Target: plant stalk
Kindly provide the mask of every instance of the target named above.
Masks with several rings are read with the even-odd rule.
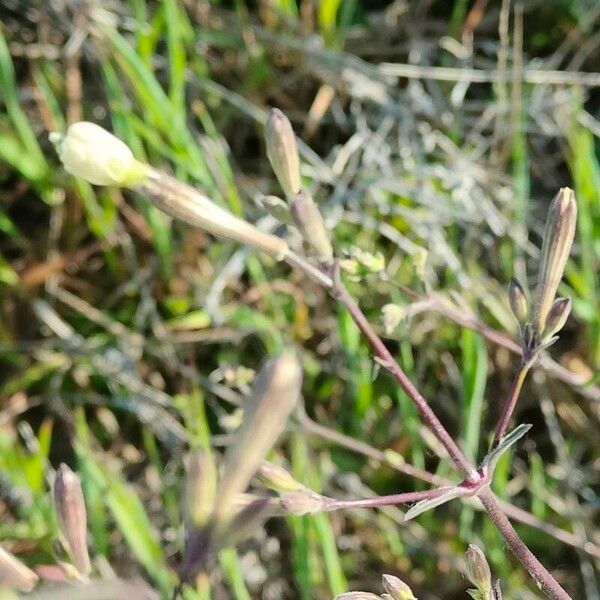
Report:
[[[510,550],[526,569],[545,593],[554,600],[572,600],[565,590],[561,587],[548,570],[544,567],[521,539],[500,507],[497,499],[490,489],[486,488],[479,493],[478,497],[485,508],[488,515],[506,542]]]
[[[493,445],[496,446],[505,435],[515,408],[526,377],[533,363],[533,360],[523,360],[517,373],[513,381],[509,395],[506,399],[502,413],[497,425],[494,437]]]
[[[380,364],[388,370],[414,404],[429,428],[444,447],[455,465],[468,481],[476,482],[480,477],[476,469],[472,466],[424,398],[406,375],[369,322],[357,303],[340,280],[339,275],[334,278],[334,282],[331,292],[332,296],[347,309],[355,323],[359,328],[371,346]]]
[[[324,508],[322,512],[327,512],[344,509],[367,508],[375,508],[385,506],[409,503],[417,502],[422,500],[435,498],[444,493],[445,489],[432,489],[422,491],[380,496],[376,496],[372,498],[353,500],[343,500],[331,499]]]

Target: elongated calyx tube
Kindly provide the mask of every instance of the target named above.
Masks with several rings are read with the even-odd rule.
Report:
[[[554,199],[549,210],[545,228],[540,260],[537,287],[534,295],[533,310],[533,325],[536,333],[541,336],[545,331],[547,318],[555,297],[556,291],[562,277],[570,252],[575,233],[577,217],[577,204],[573,191],[568,188],[562,188]]]
[[[39,579],[36,573],[30,569],[12,554],[0,546],[0,586],[5,586],[12,589],[24,592],[28,592],[32,590]]]
[[[201,192],[160,171],[149,168],[146,178],[134,186],[135,190],[148,197],[161,210],[173,217],[177,218],[217,236],[226,238],[255,247],[278,260],[282,260],[288,252],[288,246],[285,240],[261,231],[249,223],[239,218],[217,205]]]
[[[162,211],[217,236],[228,238],[257,248],[278,260],[282,260],[289,252],[285,240],[264,232],[220,207],[199,191],[135,159],[131,151],[126,144],[96,124],[87,122],[78,122],[71,125],[64,135],[53,133],[50,138],[56,145],[59,156],[66,170],[75,176],[97,185],[111,185],[131,188],[146,196]]]
[[[202,525],[208,521],[213,510],[217,493],[217,482],[218,476],[217,467],[214,455],[209,450],[197,449],[191,455],[188,460],[185,493],[185,506],[188,522],[195,526]]]
[[[75,566],[82,575],[88,576],[90,572],[90,561],[87,546],[87,524],[86,509],[81,484],[77,475],[66,464],[61,464],[56,473],[53,489],[55,508],[61,533],[68,544]]]

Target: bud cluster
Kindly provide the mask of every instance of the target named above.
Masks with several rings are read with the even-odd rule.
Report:
[[[265,138],[268,157],[274,172],[289,204],[290,216],[284,210],[279,202],[273,201],[273,197],[267,196],[263,202],[270,213],[286,224],[290,218],[318,260],[323,263],[330,264],[333,258],[333,249],[330,240],[330,236],[318,207],[310,193],[301,187],[300,163],[296,139],[293,129],[289,120],[279,109],[273,109],[270,114],[265,129]]]
[[[569,298],[555,298],[556,291],[564,273],[574,237],[577,218],[577,205],[573,191],[568,188],[562,188],[554,199],[549,210],[543,238],[536,289],[531,303],[523,286],[515,277],[511,279],[508,292],[510,307],[520,326],[525,360],[532,359],[540,349],[547,347],[555,341],[557,333],[564,327],[573,306]]]

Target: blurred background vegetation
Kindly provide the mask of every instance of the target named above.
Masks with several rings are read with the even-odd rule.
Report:
[[[239,404],[260,361],[290,343],[301,350],[306,416],[296,416],[273,458],[312,488],[340,498],[423,489],[425,485],[393,469],[402,460],[444,476],[455,477],[407,399],[387,376],[379,375],[352,321],[303,276],[254,252],[170,221],[140,197],[75,181],[60,168],[47,134],[79,119],[96,121],[126,141],[138,156],[199,187],[234,212],[285,235],[259,204],[260,193],[279,193],[265,156],[262,127],[269,107],[284,109],[300,136],[305,183],[318,200],[350,278],[351,288],[409,374],[472,458],[482,458],[517,362],[507,349],[482,335],[482,325],[516,336],[504,289],[512,273],[532,282],[545,211],[560,186],[574,187],[579,203],[578,236],[560,293],[574,298],[574,312],[545,369],[537,369],[526,385],[516,418],[535,425],[517,451],[500,464],[493,487],[501,497],[574,534],[580,546],[599,541],[598,512],[600,176],[597,148],[600,131],[600,5],[594,0],[501,1],[383,0],[185,0],[41,1],[0,0],[0,541],[30,566],[54,562],[56,527],[47,486],[54,468],[64,460],[81,475],[89,511],[90,542],[98,572],[143,578],[166,593],[181,549],[181,502],[184,454],[193,446],[223,447],[239,421]],[[506,550],[494,527],[472,506],[455,502],[402,525],[400,508],[273,520],[241,547],[223,552],[211,578],[214,598],[327,599],[351,588],[378,591],[381,572],[396,574],[412,586],[418,598],[465,598],[462,555],[470,541],[482,545],[510,600],[539,597],[527,574]],[[576,598],[598,598],[597,559],[523,524],[518,532]],[[398,305],[387,323],[382,322],[382,305]],[[460,325],[445,312],[471,316]]]

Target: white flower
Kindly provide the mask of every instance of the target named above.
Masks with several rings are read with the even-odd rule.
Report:
[[[128,186],[138,182],[145,177],[146,167],[135,159],[129,147],[123,142],[101,127],[93,123],[84,121],[74,123],[68,127],[66,134],[50,133],[50,140],[56,145],[59,156],[66,170],[73,175],[96,185],[105,185]]]

